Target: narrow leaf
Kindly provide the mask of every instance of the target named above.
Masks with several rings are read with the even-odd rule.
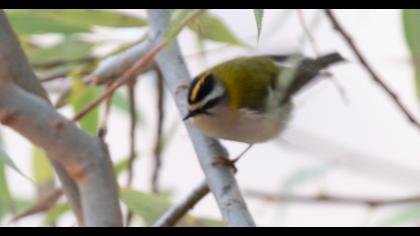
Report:
[[[75,114],[76,113],[80,112],[83,108],[97,97],[100,93],[99,89],[91,86],[85,86],[81,79],[73,78],[73,85],[70,100]],[[99,123],[99,108],[97,107],[91,111],[79,121],[81,128],[94,136],[96,134]]]
[[[7,166],[11,168],[21,175],[25,178],[29,180],[30,182],[34,183],[34,181],[28,176],[23,173],[16,165],[9,156],[0,145],[0,162],[2,162]]]
[[[379,225],[388,226],[396,226],[409,223],[413,223],[417,222],[420,218],[420,207],[411,207],[406,209],[405,209],[393,214],[385,219],[379,223]]]
[[[33,147],[33,156],[32,160],[33,166],[32,164],[33,170],[33,176],[38,189],[38,193],[41,195],[47,191],[54,187],[54,173],[50,163],[47,158],[43,150],[37,147]]]
[[[259,40],[262,28],[262,24],[264,13],[264,9],[254,9],[254,15],[257,27],[258,37],[257,39]]]
[[[420,30],[419,26],[420,18],[420,10],[416,9],[402,9],[403,27],[406,41],[411,53],[412,62],[414,66],[415,72],[415,79],[417,95],[418,99],[420,99]]]
[[[17,33],[22,35],[27,34],[57,33],[68,34],[89,32],[93,26],[124,27],[137,27],[146,26],[147,22],[142,18],[130,16],[120,12],[105,10],[69,9],[64,10],[48,9],[37,9],[33,10],[7,10],[6,13],[14,29]]]
[[[43,220],[43,224],[48,226],[52,226],[56,224],[57,220],[65,213],[70,211],[70,207],[68,203],[63,203],[65,204],[57,205],[52,208],[46,213],[44,218]]]
[[[189,9],[181,9],[179,10],[175,10],[172,14],[170,25],[169,29],[165,37],[165,41],[168,42],[176,38],[176,37],[185,26],[194,21],[198,17],[202,15],[206,11],[203,9],[197,9],[193,10]]]
[[[151,225],[154,222],[170,207],[170,202],[167,196],[160,194],[161,195],[154,194],[150,194],[130,189],[121,189],[120,194],[120,198],[127,206],[134,213],[144,219],[147,225]]]
[[[245,43],[238,39],[236,37],[231,31],[225,24],[225,23],[216,17],[208,13],[207,13],[200,16],[194,21],[189,24],[189,28],[195,32],[201,37],[208,40],[211,40],[223,43],[232,44],[238,46],[246,46]]]

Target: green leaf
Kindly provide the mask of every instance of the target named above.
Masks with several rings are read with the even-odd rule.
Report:
[[[389,216],[379,223],[379,225],[388,226],[396,226],[409,223],[414,223],[420,220],[420,207],[418,206],[416,207],[411,207],[397,212]]]
[[[51,47],[47,47],[30,49],[26,49],[25,53],[28,55],[29,61],[33,64],[40,64],[49,62],[54,61],[68,61],[80,59],[85,58],[91,56],[91,52],[94,45],[90,42],[82,41],[79,37],[74,36],[70,37],[67,37],[61,42],[56,45]]]
[[[143,19],[137,17],[129,16],[123,13],[113,11],[105,10],[70,9],[63,10],[45,9],[38,9],[34,10],[7,10],[6,13],[15,31],[19,34],[31,34],[54,33],[71,34],[76,33],[89,32],[93,26],[126,27],[137,27],[146,26],[147,22]]]
[[[254,15],[257,27],[258,35],[258,40],[259,40],[261,32],[262,27],[262,23],[264,14],[264,9],[254,9]]]
[[[142,218],[143,218],[147,225],[152,225],[170,206],[170,202],[168,196],[160,194],[161,195],[154,194],[150,194],[130,189],[120,189],[120,200],[124,202],[131,211]]]
[[[403,9],[402,12],[403,21],[403,25],[405,36],[406,41],[410,50],[413,63],[415,70],[415,77],[417,96],[420,100],[420,30],[419,26],[420,20],[420,10],[416,9]]]
[[[27,179],[31,182],[33,183],[34,181],[29,177],[22,172],[16,165],[9,156],[4,150],[2,146],[0,146],[0,162],[1,162],[7,166],[11,168],[21,175]]]
[[[65,213],[70,211],[70,208],[67,202],[63,204],[57,205],[50,209],[45,215],[43,220],[43,224],[47,226],[54,226],[59,218]]]
[[[37,147],[33,147],[33,157],[32,159],[33,163],[32,168],[33,166],[33,176],[36,184],[40,193],[50,190],[54,185],[54,173],[50,163],[47,158],[43,150]]]
[[[74,78],[73,80],[72,91],[70,97],[70,101],[72,105],[74,113],[78,113],[84,108],[100,94],[100,89],[92,86],[85,86],[81,79]],[[99,123],[99,108],[97,107],[91,111],[83,117],[81,118],[79,122],[82,129],[91,134],[94,135],[96,134]]]
[[[13,198],[10,192],[10,190],[8,186],[7,178],[5,168],[5,164],[1,162],[0,163],[0,221],[6,213],[11,211],[13,208]]]
[[[119,162],[114,165],[115,173],[116,176],[118,177],[122,172],[128,168],[129,159],[127,159],[129,158],[125,159]]]
[[[201,37],[208,40],[211,40],[223,43],[232,44],[238,46],[246,46],[245,43],[238,39],[236,37],[226,25],[221,20],[214,16],[208,13],[207,13],[198,17],[196,20],[189,24],[189,28],[195,32]]]
[[[167,32],[166,33],[165,40],[168,42],[176,38],[176,37],[186,25],[188,25],[190,21],[196,20],[196,18],[204,13],[206,11],[203,9],[178,9],[171,12],[171,16],[170,25]]]

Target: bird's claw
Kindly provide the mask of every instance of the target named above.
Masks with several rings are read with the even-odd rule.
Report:
[[[235,165],[235,164],[237,161],[237,159],[232,160],[228,159],[227,158],[223,156],[219,156],[215,161],[213,161],[212,165],[215,166],[222,166],[229,167],[233,169],[234,173],[237,173],[238,170],[237,169]]]

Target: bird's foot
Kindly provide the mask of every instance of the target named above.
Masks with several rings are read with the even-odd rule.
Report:
[[[235,159],[231,160],[223,156],[219,156],[212,164],[214,166],[222,166],[229,167],[233,169],[234,173],[237,173],[238,170],[237,169],[235,165],[235,164],[238,160],[239,159]]]

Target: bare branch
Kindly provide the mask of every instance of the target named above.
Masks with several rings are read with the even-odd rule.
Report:
[[[77,121],[91,111],[103,101],[113,94],[116,89],[127,83],[131,80],[142,71],[144,71],[148,65],[152,62],[156,54],[165,46],[165,42],[161,42],[150,50],[147,54],[130,67],[130,69],[125,72],[122,77],[111,84],[104,93],[89,104],[77,114],[73,117],[72,121]]]
[[[105,137],[108,131],[108,122],[110,114],[112,101],[112,95],[106,99],[104,112],[103,113],[103,118],[97,132],[97,136],[102,140],[105,140]]]
[[[41,85],[33,72],[23,51],[7,19],[3,10],[0,10],[0,62],[2,62],[0,66],[4,66],[6,71],[4,71],[10,78],[6,77],[4,78],[0,77],[0,83],[4,81],[8,82],[12,81],[26,91],[40,97],[50,104],[47,94]],[[63,186],[64,192],[77,218],[79,225],[84,225],[79,192],[76,185],[64,168],[59,162],[55,162],[50,156],[49,158]],[[11,62],[13,64],[7,64]]]
[[[62,190],[67,198],[79,225],[81,226],[85,225],[85,223],[80,196],[79,190],[75,182],[68,173],[62,165],[57,161],[51,158],[50,157],[50,161],[55,170],[56,173],[61,182],[62,188]]]
[[[334,28],[344,39],[349,46],[353,51],[359,61],[368,72],[373,80],[375,82],[387,93],[397,106],[400,110],[406,117],[408,121],[420,129],[420,124],[412,114],[405,107],[401,102],[399,98],[396,93],[392,91],[378,75],[370,66],[365,58],[357,47],[350,35],[346,32],[342,25],[337,20],[331,9],[325,9],[325,14],[332,24]]]
[[[102,61],[93,73],[89,76],[87,80],[95,84],[100,84],[112,82],[114,80],[119,77],[132,67],[133,65],[150,51],[152,50],[152,46],[148,41],[144,41],[114,56],[108,57]],[[145,68],[146,71],[149,67]]]
[[[205,196],[209,193],[209,189],[207,184],[204,180],[200,185],[193,190],[188,196],[177,204],[172,207],[161,216],[153,225],[153,227],[168,227],[173,226],[180,221],[182,217],[186,215],[187,212],[191,209]]]
[[[43,212],[48,210],[55,205],[55,204],[59,199],[62,195],[62,189],[55,189],[37,201],[33,206],[21,213],[14,217],[10,222],[14,222],[22,218],[35,214]]]
[[[136,120],[137,114],[135,98],[135,81],[133,80],[127,85],[128,91],[129,102],[130,124],[129,141],[130,139],[129,149],[128,170],[127,187],[131,186],[134,173],[133,172],[133,165],[137,156],[135,148],[136,138],[136,132],[137,118]]]
[[[75,184],[62,186],[77,195],[74,186],[78,189],[85,222],[78,222],[90,226],[118,226],[122,225],[121,215],[118,198],[118,190],[113,168],[106,147],[97,139],[88,135],[71,122],[67,120],[52,107],[40,83],[35,76],[2,10],[0,13],[0,122],[4,125],[8,126],[24,136],[33,143],[45,150],[48,157],[56,163],[55,167],[59,164],[66,173],[58,176],[61,178],[71,176],[65,180]],[[75,195],[66,195],[70,198]],[[65,184],[69,182],[61,181]]]
[[[208,138],[202,135],[198,130],[194,128],[188,123],[186,123],[187,130],[190,136],[210,188],[217,202],[225,222],[230,226],[256,226],[237,185],[232,169],[225,166],[217,166],[213,164],[215,160],[221,157],[226,157],[226,151],[217,140]],[[167,85],[176,103],[181,114],[187,113],[186,98],[186,89],[181,88],[189,83],[191,78],[188,71],[176,40],[167,47],[159,52],[155,59],[163,74]],[[169,11],[164,9],[156,9],[152,10],[147,10],[150,26],[150,40],[155,43],[161,41],[168,29],[169,21]]]
[[[157,114],[158,118],[156,132],[156,136],[153,149],[154,157],[154,161],[151,184],[152,188],[152,192],[157,193],[159,192],[158,182],[161,165],[161,151],[162,141],[161,143],[162,135],[164,113],[163,108],[164,110],[164,79],[160,69],[156,66],[157,80]]]

